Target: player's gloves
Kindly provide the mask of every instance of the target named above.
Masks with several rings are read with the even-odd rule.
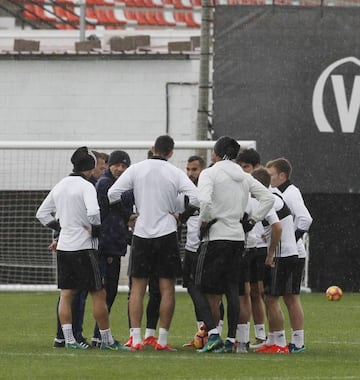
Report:
[[[48,227],[54,230],[55,231],[60,232],[61,228],[59,221],[54,219],[54,220],[48,223],[47,226]]]
[[[100,223],[99,225],[93,225],[92,223],[91,228],[91,236],[94,238],[99,238],[101,234],[101,227]]]
[[[256,223],[253,219],[249,219],[248,217],[250,216],[246,213],[244,213],[244,215],[242,219],[240,221],[241,223],[245,234],[252,230],[254,227]]]
[[[133,213],[128,210],[125,206],[121,200],[117,201],[117,202],[110,204],[110,208],[116,209],[120,216],[121,217],[122,217],[126,225],[129,222],[130,218]]]
[[[200,210],[199,207],[194,206],[189,203],[189,198],[186,194],[184,197],[184,203],[185,209],[183,213],[179,214],[179,219],[181,223],[181,224],[185,224],[189,218],[190,217],[196,215],[199,211]]]
[[[295,232],[295,237],[297,242],[300,238],[304,237],[303,236],[307,231],[299,229],[298,228]]]
[[[200,229],[200,235],[199,237],[201,241],[207,234],[208,234],[210,229],[213,224],[217,222],[217,219],[214,219],[207,223],[202,223]]]

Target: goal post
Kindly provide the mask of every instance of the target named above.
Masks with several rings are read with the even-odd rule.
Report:
[[[81,146],[86,146],[91,150],[108,153],[114,150],[126,150],[129,154],[133,164],[146,158],[148,150],[152,147],[154,141],[3,141],[0,144],[0,159],[2,164],[0,170],[0,291],[6,290],[13,291],[33,291],[56,290],[56,256],[48,250],[51,239],[51,231],[40,224],[35,218],[36,210],[51,188],[62,178],[70,173],[72,169],[70,158],[75,149]],[[199,152],[203,153],[204,159],[210,164],[211,151],[216,141],[175,141],[175,150],[171,162],[178,167],[185,170],[187,158]],[[127,286],[126,269],[126,257],[122,270],[123,276],[120,280],[120,286]],[[242,148],[256,147],[255,141],[238,141]]]

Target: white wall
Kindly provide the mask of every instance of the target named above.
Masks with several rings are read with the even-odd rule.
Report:
[[[170,61],[149,60],[133,61],[95,60],[21,61],[1,60],[0,65],[0,140],[65,140],[153,140],[157,135],[165,133],[166,125],[166,82],[198,82],[198,60]],[[195,138],[195,129],[197,102],[197,86],[182,86],[178,88],[171,86],[169,99],[170,109],[170,132],[176,138],[191,140]]]
[[[79,141],[79,147],[85,141],[127,141],[131,140],[152,141],[159,135],[166,133],[166,82],[198,83],[199,59],[181,60],[46,60],[12,60],[2,59],[0,65],[0,141]],[[0,167],[1,189],[48,189],[71,170],[70,158],[72,151],[35,151],[26,152],[0,151],[0,158],[2,163]],[[176,140],[196,140],[196,126],[198,85],[169,85],[168,90],[169,116],[169,133]],[[185,169],[186,159],[193,151],[177,151],[174,156],[174,164]],[[129,152],[133,162],[140,161],[146,157],[146,150]],[[109,153],[106,149],[96,149]]]

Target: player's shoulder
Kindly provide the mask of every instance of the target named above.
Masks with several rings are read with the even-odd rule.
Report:
[[[300,189],[295,185],[291,183],[284,191],[283,194],[286,199],[293,198],[295,199],[300,197],[300,198],[302,197]]]
[[[284,201],[282,197],[276,192],[274,193],[275,195],[275,199],[274,206],[273,206],[276,211],[279,211],[284,205]]]

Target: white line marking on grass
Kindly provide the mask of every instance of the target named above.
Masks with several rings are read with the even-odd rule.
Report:
[[[350,342],[351,341],[345,340],[341,341],[341,340],[334,341],[330,341],[326,339],[322,340],[312,340],[312,343],[315,344],[323,344],[325,343],[329,345],[338,345],[343,343],[347,345],[354,345],[358,346],[360,342],[360,339],[356,339]]]
[[[291,379],[307,380],[335,380],[340,379],[345,380],[358,379],[358,376],[330,376],[332,377],[326,376],[313,376],[303,377],[305,376],[297,377],[291,376]],[[290,378],[286,377],[275,377],[270,379],[274,380],[287,380]],[[251,380],[255,379],[257,378],[248,378],[248,377],[246,378]]]
[[[121,352],[93,350],[66,351],[57,349],[53,352],[43,352],[45,353],[33,352],[15,353],[0,351],[0,356],[4,358],[8,357],[58,357],[79,359],[84,357],[95,358],[100,358],[103,360],[110,359],[112,362],[116,355],[118,360],[138,359],[141,360],[162,360],[165,358],[168,360],[196,361],[197,363],[201,357],[202,363],[208,360],[215,361],[226,361],[232,363],[238,360],[240,355],[233,355],[225,354],[225,355],[210,353],[199,353],[195,352],[191,355],[182,351],[176,353],[160,352],[156,353],[144,352]],[[246,356],[246,362],[254,362],[259,363],[259,361],[268,362],[274,359],[290,360],[294,355],[270,355],[250,354]],[[354,379],[359,380],[359,376],[334,376],[330,377],[326,376],[320,376],[316,377],[312,376],[306,377],[292,377],[292,380],[311,380],[338,380],[336,379],[350,380]],[[301,362],[306,364],[311,358],[305,354],[296,355],[296,362],[299,363]],[[288,378],[276,377],[270,377],[266,380],[288,380]],[[329,360],[317,358],[315,362],[328,362]],[[248,377],[247,380],[252,380],[259,379],[258,377]],[[349,360],[343,359],[342,362],[345,363]],[[350,359],[348,363],[354,363]]]

